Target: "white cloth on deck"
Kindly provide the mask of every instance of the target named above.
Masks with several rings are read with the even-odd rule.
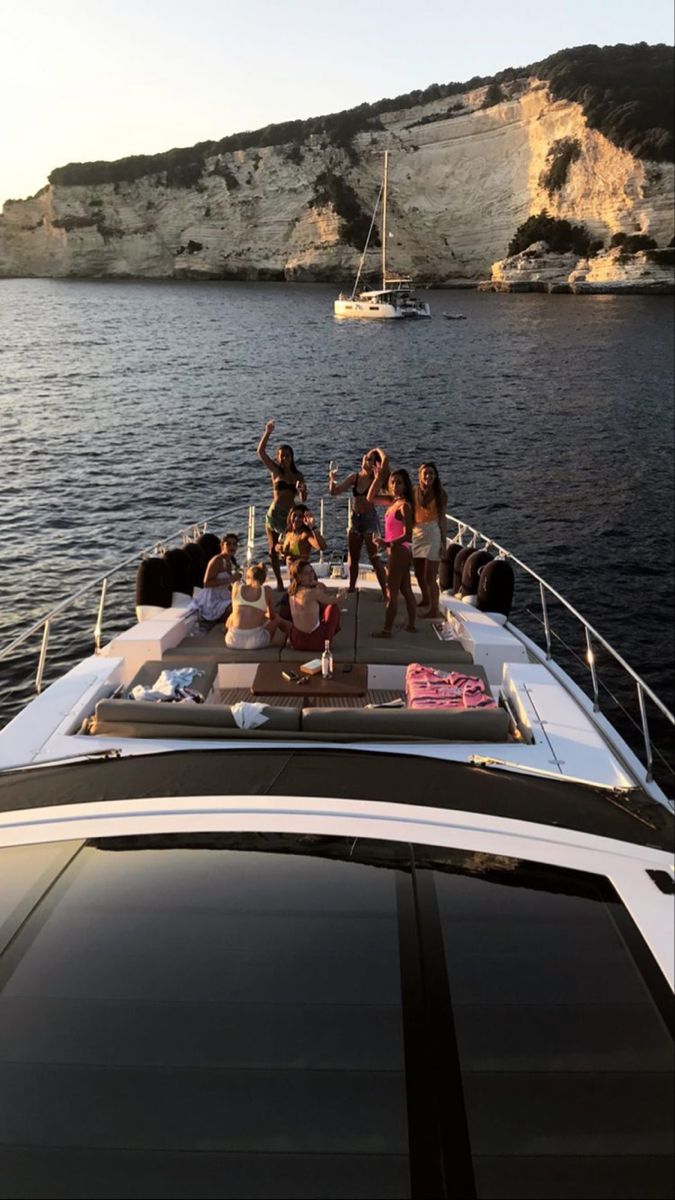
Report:
[[[231,706],[231,711],[235,722],[240,729],[254,729],[265,723],[269,720],[268,716],[263,712],[263,705],[257,703],[240,701]]]
[[[151,688],[138,685],[131,690],[130,697],[136,700],[150,700],[163,701],[184,698],[185,689],[189,688],[195,677],[204,673],[198,668],[187,667],[162,671]]]

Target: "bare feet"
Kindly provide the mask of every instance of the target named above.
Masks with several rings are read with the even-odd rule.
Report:
[[[391,638],[391,632],[387,630],[377,631],[372,633],[371,636],[374,638]]]
[[[413,625],[407,625],[404,627],[406,632],[418,632],[417,628]]]

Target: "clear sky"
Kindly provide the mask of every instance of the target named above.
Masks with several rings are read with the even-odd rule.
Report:
[[[673,41],[673,0],[377,0],[312,0],[73,0],[0,0],[0,200],[29,196],[43,186],[51,169],[69,162],[117,158],[136,153],[153,153],[280,121],[328,113],[428,85],[466,79],[534,61],[572,45]]]

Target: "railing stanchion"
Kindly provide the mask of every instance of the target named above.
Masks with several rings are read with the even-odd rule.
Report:
[[[646,711],[642,685],[639,681],[637,685],[638,699],[644,740],[646,757],[646,781],[650,783],[653,779],[653,758]]]
[[[246,555],[247,564],[250,565],[254,556],[255,546],[255,505],[249,505],[248,510],[247,550]]]
[[[593,705],[594,711],[598,712],[600,707],[599,700],[599,693],[594,651],[593,650],[588,626],[585,625],[585,630],[587,650],[587,661],[589,665],[591,673],[593,689]]]
[[[37,695],[41,693],[43,675],[45,666],[47,653],[50,629],[50,621],[45,621],[41,648],[36,677],[35,687]]]
[[[551,644],[551,634],[547,606],[544,584],[540,582],[540,593],[543,617],[544,621],[544,626],[546,645],[546,657],[549,661],[552,657]]]
[[[102,626],[105,602],[106,598],[108,581],[106,576],[102,582],[102,586],[96,625],[94,631],[94,640],[96,653],[100,652],[101,646]]]
[[[324,532],[324,500],[323,496],[320,500],[320,511],[319,530],[323,538]],[[322,548],[319,556],[319,560],[322,564],[324,561],[324,552]]]

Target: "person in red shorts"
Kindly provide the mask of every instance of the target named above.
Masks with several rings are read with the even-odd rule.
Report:
[[[305,560],[299,559],[289,565],[289,597],[292,622],[289,638],[290,645],[296,650],[307,651],[323,651],[326,641],[330,642],[340,629],[339,590],[328,589],[318,579],[312,565]]]

